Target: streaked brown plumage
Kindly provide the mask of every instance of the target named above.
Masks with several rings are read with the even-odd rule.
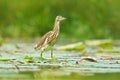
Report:
[[[65,18],[61,16],[57,16],[55,20],[54,27],[54,29],[53,30],[48,32],[44,35],[43,36],[38,43],[38,44],[35,45],[37,46],[33,47],[37,50],[41,50],[40,57],[41,60],[42,58],[42,53],[47,50],[51,49],[51,58],[53,58],[52,48],[54,45],[59,34],[59,25],[60,21],[64,20]]]

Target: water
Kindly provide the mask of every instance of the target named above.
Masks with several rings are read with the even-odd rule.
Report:
[[[86,48],[85,50],[87,54],[83,56],[83,51],[54,51],[54,55],[56,59],[55,61],[52,61],[48,58],[50,58],[50,52],[47,52],[43,53],[43,55],[45,59],[41,61],[39,58],[39,52],[34,50],[32,46],[29,46],[33,44],[30,44],[23,43],[21,44],[17,44],[17,48],[15,44],[2,44],[4,45],[0,47],[0,55],[1,53],[0,60],[0,80],[41,80],[39,79],[46,80],[60,80],[60,79],[64,80],[68,79],[71,80],[75,79],[88,80],[96,80],[96,79],[100,80],[104,79],[109,80],[118,80],[120,77],[119,78],[120,72],[120,55],[117,53],[109,53],[111,54],[105,53],[99,53],[96,51],[100,48]],[[88,57],[91,59],[95,59],[96,61],[97,62],[88,61],[90,60],[85,60],[83,59],[87,57]],[[114,57],[110,59],[105,57]],[[118,45],[117,49],[119,47]],[[27,58],[24,57],[28,56],[27,57]]]

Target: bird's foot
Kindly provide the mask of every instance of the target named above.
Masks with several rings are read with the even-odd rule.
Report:
[[[41,57],[40,58],[41,61],[45,60],[45,58]]]
[[[50,60],[51,61],[53,62],[57,60],[55,57],[51,57]]]
[[[42,61],[46,59],[44,57],[43,59],[42,53],[41,51],[40,56],[40,60]]]

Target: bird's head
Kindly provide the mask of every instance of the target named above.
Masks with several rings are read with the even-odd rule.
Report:
[[[56,19],[57,21],[61,21],[67,19],[61,16],[57,16]]]

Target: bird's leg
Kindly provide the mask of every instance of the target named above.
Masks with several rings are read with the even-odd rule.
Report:
[[[53,49],[51,49],[51,59],[54,58],[53,55]]]
[[[51,60],[53,61],[57,60],[56,59],[53,54],[53,49],[51,49]]]
[[[42,54],[44,51],[43,49],[40,53],[40,60],[43,60]]]

